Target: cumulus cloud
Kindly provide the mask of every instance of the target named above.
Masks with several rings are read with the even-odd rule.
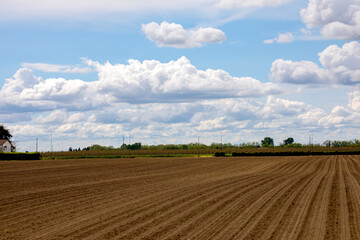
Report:
[[[244,0],[240,1],[236,0],[219,0],[219,2],[215,5],[219,8],[231,9],[234,8],[257,8],[271,6],[277,6],[285,4],[291,1],[292,0]]]
[[[70,124],[77,123],[87,120],[84,113],[79,112],[71,113],[64,110],[56,110],[49,112],[49,114],[43,114],[39,116],[38,116],[33,120],[38,124],[52,124],[50,125],[57,124],[62,124],[66,123]]]
[[[51,78],[45,79],[35,76],[32,70],[27,68],[20,68],[12,78],[7,79],[0,92],[0,97],[5,100],[0,103],[1,109],[6,112],[11,111],[15,112],[40,110],[45,111],[53,109],[66,109],[72,111],[95,109],[103,108],[116,103],[128,103],[132,104],[165,102],[188,102],[207,99],[240,98],[249,97],[259,97],[269,94],[280,94],[283,90],[273,83],[264,83],[249,77],[234,77],[222,70],[198,70],[187,58],[183,57],[175,61],[164,63],[154,60],[148,60],[141,62],[134,60],[129,60],[128,64],[119,64],[113,65],[109,63],[102,64],[86,59],[86,63],[97,71],[99,79],[92,82],[88,82],[78,79]]]
[[[300,114],[305,112],[309,108],[306,104],[302,102],[286,100],[287,99],[276,98],[273,96],[269,96],[263,108],[262,112],[263,118],[267,119],[270,118],[280,118],[283,116],[291,116]]]
[[[22,63],[22,67],[25,68],[29,68],[34,70],[38,70],[44,72],[53,72],[72,73],[88,73],[93,71],[91,68],[87,67],[82,67],[66,65],[62,65],[43,63]]]
[[[305,113],[298,115],[298,119],[301,120],[301,124],[306,125],[314,129],[324,129],[325,131],[341,129],[345,131],[348,129],[352,129],[356,132],[358,131],[358,127],[360,123],[360,91],[354,91],[349,93],[348,94],[349,98],[347,106],[342,106],[340,105],[333,107],[331,111],[327,113],[323,110],[319,108],[312,108]]]
[[[130,60],[128,65],[119,64],[115,65],[109,63],[101,64],[89,60],[88,64],[96,68],[100,79],[95,83],[99,92],[104,93],[113,98],[113,101],[134,103],[155,102],[185,102],[203,99],[213,99],[247,97],[259,97],[268,94],[279,94],[282,90],[277,86],[271,83],[262,83],[255,79],[248,77],[234,77],[222,70],[215,70],[211,69],[203,70],[198,70],[186,57],[182,57],[177,60],[164,63],[154,60],[149,60],[142,62],[135,60]]]
[[[345,44],[341,47],[334,45],[329,46],[322,52],[318,54],[322,67],[315,63],[310,61],[305,61],[295,62],[288,60],[279,59],[273,62],[271,70],[271,79],[276,80],[274,81],[296,84],[306,84],[310,85],[325,84],[330,84],[355,85],[360,83],[360,43],[355,41]]]
[[[279,142],[290,136],[299,136],[310,129],[327,130],[342,127],[349,129],[357,128],[360,123],[360,94],[358,90],[350,93],[348,106],[336,106],[328,113],[309,104],[272,95],[279,92],[279,88],[274,84],[265,84],[251,78],[234,77],[222,70],[199,70],[185,57],[165,63],[153,60],[143,61],[130,60],[127,64],[103,64],[89,60],[85,62],[99,73],[98,81],[91,82],[75,79],[68,80],[60,78],[43,79],[35,76],[31,69],[20,68],[13,77],[8,79],[1,90],[0,117],[20,140],[22,144],[32,147],[36,135],[43,143],[52,134],[59,151],[69,149],[68,139],[78,146],[85,147],[95,143],[118,146],[120,137],[131,135],[132,142],[138,141],[148,144],[169,142],[184,143],[193,141],[194,137],[200,135],[202,140],[208,144],[217,140],[220,131],[224,133],[224,137],[233,143],[253,141],[258,141],[265,136],[277,136]],[[348,69],[356,69],[356,64],[350,65],[357,60],[345,54],[353,51],[345,46],[329,50],[326,54],[320,54],[322,65],[328,69],[335,69],[346,64]],[[332,54],[343,57],[328,57]],[[14,117],[11,121],[7,118]]]
[[[349,110],[342,106],[337,106],[333,108],[330,114],[320,119],[318,122],[319,125],[324,127],[326,128],[337,127],[341,127],[345,124],[349,124],[351,122],[349,121],[352,115],[352,114]]]
[[[221,43],[226,40],[226,36],[221,30],[209,27],[207,28],[188,29],[184,29],[182,25],[173,23],[163,22],[159,25],[158,23],[153,22],[146,24],[142,24],[142,30],[146,35],[149,40],[156,43],[160,47],[190,48],[196,47],[200,47],[206,43]]]
[[[72,80],[67,80],[63,78],[50,78],[45,80],[40,77],[36,77],[31,69],[25,68],[21,68],[16,72],[12,78],[7,79],[0,92],[0,97],[5,100],[0,103],[0,111],[3,110],[9,112],[39,111],[40,110],[45,111],[58,108],[77,109],[89,109],[94,104],[99,104],[99,101],[94,101],[95,97],[94,90],[91,84],[78,79]],[[92,102],[88,100],[92,98]]]
[[[323,36],[328,38],[343,39],[360,39],[360,0],[310,0],[308,4],[307,8],[301,10],[301,16],[303,20],[307,25],[308,28],[321,28],[321,32]]]
[[[25,120],[20,124],[13,124],[9,126],[13,133],[20,138],[22,143],[29,141],[32,148],[34,136],[39,137],[41,142],[52,134],[58,150],[65,150],[69,148],[68,138],[72,139],[72,144],[83,147],[96,143],[116,146],[120,145],[120,137],[131,135],[131,142],[139,141],[144,144],[165,143],[187,143],[195,140],[195,136],[201,136],[201,142],[208,143],[220,141],[220,132],[223,132],[223,140],[235,143],[253,141],[259,141],[265,136],[276,136],[275,141],[281,141],[290,136],[296,137],[296,141],[307,142],[308,129],[317,129],[318,132],[332,130],[342,126],[348,126],[348,128],[356,128],[359,123],[359,111],[355,111],[350,108],[350,102],[356,102],[357,92],[350,94],[349,107],[337,106],[329,113],[302,102],[270,96],[264,101],[262,99],[238,98],[214,100],[201,100],[188,103],[171,103],[141,104],[115,103],[105,108],[82,112],[73,112],[66,110],[55,110],[36,114],[33,120]],[[305,138],[301,140],[303,134]],[[113,142],[108,144],[104,142]]]
[[[264,40],[264,43],[268,44],[272,44],[276,42],[277,43],[289,43],[294,41],[295,39],[292,33],[288,32],[284,34],[282,34],[280,33],[278,37],[279,38],[276,38]]]
[[[351,109],[360,113],[360,91],[355,91],[350,93],[349,94],[349,105],[350,109]]]
[[[304,126],[308,126],[310,128],[314,128],[318,127],[318,121],[322,118],[326,116],[326,115],[325,111],[319,108],[312,108],[310,109],[304,113],[298,115],[297,118],[298,119],[300,120],[302,125]]]
[[[216,117],[216,118],[204,120],[199,122],[199,126],[196,129],[199,131],[216,131],[220,129],[222,129],[226,127],[226,123],[224,123],[224,121],[225,117]]]

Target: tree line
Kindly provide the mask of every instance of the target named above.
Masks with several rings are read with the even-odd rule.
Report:
[[[78,151],[101,150],[138,150],[142,149],[149,150],[169,150],[200,149],[209,149],[207,148],[217,149],[238,147],[243,148],[275,147],[273,138],[269,137],[265,137],[264,139],[259,142],[250,142],[237,144],[225,143],[211,143],[210,145],[206,145],[202,143],[176,144],[170,144],[148,145],[142,145],[142,143],[138,142],[131,144],[123,144],[118,148],[111,146],[102,146],[97,144],[87,147],[81,149],[80,147],[78,148],[69,147],[69,151]],[[288,138],[283,140],[283,142],[279,144],[279,147],[291,147],[298,148],[311,146],[324,147],[360,147],[360,140],[356,139],[348,141],[328,140],[324,141],[323,144],[305,144],[295,143],[293,136]],[[10,132],[4,125],[0,125],[0,139],[5,139],[14,145],[14,142],[11,141],[12,136]]]
[[[97,150],[141,150],[174,150],[197,149],[219,149],[240,148],[246,148],[275,147],[298,148],[307,147],[311,146],[318,147],[360,147],[360,140],[355,139],[350,141],[332,141],[328,140],[320,144],[303,144],[295,142],[294,138],[290,137],[285,139],[277,146],[275,146],[273,138],[269,137],[265,137],[264,139],[259,142],[250,142],[237,144],[227,143],[212,143],[208,145],[201,143],[175,144],[144,145],[142,143],[138,142],[131,144],[123,144],[117,148],[113,146],[103,146],[96,144],[82,149],[82,151]],[[71,148],[70,146],[69,151],[80,151],[80,148]]]

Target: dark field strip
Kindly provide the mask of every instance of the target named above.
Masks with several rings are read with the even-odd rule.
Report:
[[[0,162],[0,239],[360,239],[360,155],[336,155],[330,156],[237,157],[229,158],[159,158],[47,160],[31,162]]]

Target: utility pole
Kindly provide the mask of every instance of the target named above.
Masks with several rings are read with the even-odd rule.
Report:
[[[50,136],[50,146],[51,158],[53,155],[53,148],[52,137],[52,133]]]
[[[222,139],[222,131],[221,133],[221,152],[223,152],[223,148]]]
[[[198,137],[198,141],[197,145],[198,151],[198,159],[200,157],[199,146],[199,135]]]
[[[36,152],[38,152],[38,138],[36,138]]]
[[[309,146],[311,149],[312,152],[313,150],[313,135],[312,130],[310,130],[309,137]]]
[[[311,146],[313,149],[313,133],[311,129]]]
[[[313,143],[313,135],[312,130],[310,130],[309,137],[309,145],[311,145],[312,147]]]

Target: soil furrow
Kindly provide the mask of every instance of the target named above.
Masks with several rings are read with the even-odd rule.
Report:
[[[214,183],[203,185],[203,188],[199,188],[199,186],[195,186],[188,189],[171,189],[170,191],[157,193],[147,196],[146,199],[140,199],[140,201],[132,202],[127,202],[125,206],[122,203],[114,209],[108,209],[107,211],[100,214],[94,214],[93,216],[89,216],[83,221],[86,221],[86,225],[80,225],[83,227],[78,229],[73,227],[70,233],[62,232],[62,237],[66,237],[69,235],[75,235],[84,237],[92,233],[97,232],[107,227],[111,228],[113,224],[121,222],[125,226],[133,226],[135,221],[136,223],[140,217],[144,222],[144,217],[148,215],[153,217],[156,213],[156,209],[160,208],[164,209],[166,205],[171,204],[171,200],[178,202],[176,203],[186,202],[187,199],[191,199],[194,195],[197,196],[205,194],[208,191],[215,191],[236,184],[236,180],[231,180],[215,184]],[[174,198],[174,193],[181,193],[181,198]],[[100,224],[98,221],[100,217],[102,219]],[[154,199],[160,199],[160,201],[154,201]],[[252,179],[252,176],[248,177]]]
[[[23,162],[0,162],[0,239],[175,239],[305,239],[360,239],[360,155],[344,156],[333,156],[265,157],[202,158],[145,158],[123,159],[81,159]]]

